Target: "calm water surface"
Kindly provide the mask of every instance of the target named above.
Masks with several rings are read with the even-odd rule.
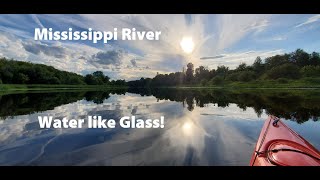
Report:
[[[317,119],[320,115],[320,99],[318,91],[308,90],[278,92],[260,91],[236,92],[229,92],[222,90],[199,91],[195,90],[151,90],[133,89],[128,91],[123,90],[99,92],[63,92],[12,94],[0,96],[0,165],[248,165],[254,147],[265,119],[271,114],[276,115],[283,118],[285,123],[313,144],[316,148],[320,150],[320,123]],[[51,115],[55,117],[84,118],[89,115],[100,115],[108,119],[119,119],[124,116],[134,115],[141,119],[165,117],[165,129],[125,129],[121,128],[109,129],[40,129],[37,118],[40,115]]]

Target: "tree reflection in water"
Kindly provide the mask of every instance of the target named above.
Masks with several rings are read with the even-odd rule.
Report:
[[[2,119],[11,116],[30,114],[42,111],[51,110],[58,106],[78,101],[83,99],[100,105],[103,101],[109,98],[111,94],[121,94],[130,93],[139,94],[142,96],[153,96],[160,100],[167,100],[180,102],[190,111],[194,110],[195,107],[204,107],[210,104],[214,104],[220,107],[227,107],[232,103],[237,104],[238,107],[244,110],[249,107],[253,108],[259,118],[265,109],[266,114],[271,114],[281,118],[290,119],[298,123],[302,123],[309,120],[318,121],[320,114],[320,101],[319,90],[272,90],[268,89],[260,90],[237,90],[215,89],[174,89],[176,88],[158,89],[131,88],[127,89],[116,89],[101,91],[77,91],[55,92],[47,92],[25,93],[0,95],[0,116]]]
[[[200,107],[204,107],[209,104],[215,104],[219,107],[226,107],[232,103],[237,104],[238,107],[244,110],[249,107],[253,108],[258,117],[260,117],[264,109],[267,114],[271,114],[282,118],[294,120],[298,123],[302,123],[311,119],[318,122],[320,114],[320,101],[319,90],[274,90],[270,89],[258,90],[238,90],[214,89],[210,90],[206,89],[145,89],[129,89],[127,92],[138,93],[143,96],[146,95],[152,95],[161,100],[166,100],[182,102],[183,105],[186,105],[188,110],[192,111],[195,106]]]

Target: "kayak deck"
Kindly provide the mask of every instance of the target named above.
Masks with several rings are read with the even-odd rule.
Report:
[[[250,161],[250,166],[303,166],[320,166],[320,155],[319,151],[315,148],[307,141],[302,137],[287,126],[278,118],[273,116],[269,116],[264,125],[262,129],[258,140]]]

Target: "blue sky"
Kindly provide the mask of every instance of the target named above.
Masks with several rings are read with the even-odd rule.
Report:
[[[229,14],[193,15],[174,14],[160,15],[133,15],[129,14],[105,15],[30,15],[2,15],[0,17],[0,57],[13,58],[17,60],[51,65],[59,69],[84,74],[99,70],[103,71],[113,79],[125,79],[129,80],[155,76],[157,72],[164,73],[179,71],[189,62],[194,63],[196,67],[202,65],[211,68],[215,68],[219,65],[227,65],[232,69],[244,62],[250,65],[258,55],[264,58],[272,55],[294,51],[299,47],[310,53],[314,51],[320,52],[320,15],[310,14],[306,15],[261,15],[233,15]],[[101,43],[95,44],[91,42],[69,41],[34,41],[34,28],[42,28],[40,27],[51,28],[55,30],[64,31],[71,27],[75,30],[86,30],[90,28],[102,31],[109,31],[115,28],[135,28],[139,30],[162,31],[159,41],[113,41],[106,44]],[[193,39],[194,47],[192,53],[185,53],[179,44],[185,36]]]

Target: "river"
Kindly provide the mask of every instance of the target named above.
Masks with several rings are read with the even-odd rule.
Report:
[[[317,148],[320,149],[320,99],[320,90],[233,90],[217,89],[213,90],[171,89],[129,89],[128,90],[84,91],[36,92],[13,93],[0,96],[0,165],[140,165],[181,165],[244,166],[248,165],[255,145],[265,120],[270,114],[281,117],[283,121]],[[114,128],[96,129],[81,128],[77,129],[40,129],[37,116],[47,116],[49,115],[59,118],[65,117],[78,119],[91,115],[100,115],[106,118],[117,120],[124,116],[135,116],[143,119],[165,117],[165,127],[154,129],[127,129],[119,127]]]

